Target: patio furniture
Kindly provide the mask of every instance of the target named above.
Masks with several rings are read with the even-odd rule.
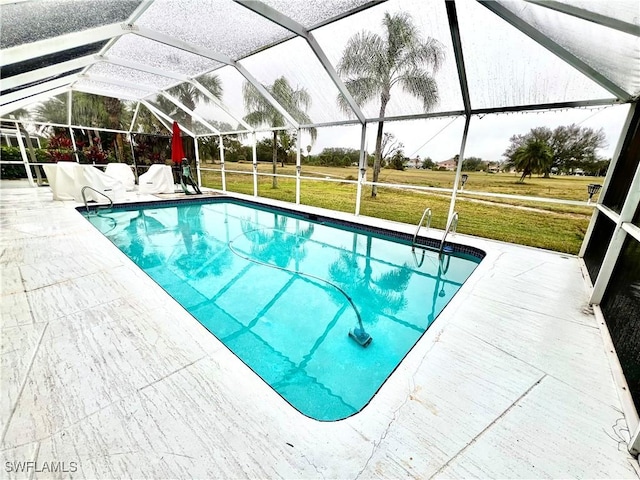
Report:
[[[106,168],[105,173],[115,179],[119,180],[124,186],[127,191],[133,191],[135,188],[135,178],[132,170],[130,166],[124,163],[109,163]]]
[[[123,199],[125,194],[125,187],[120,181],[104,173],[100,170],[90,165],[81,165],[75,162],[58,162],[60,163],[49,165],[44,165],[43,167],[53,193],[54,200],[69,200],[82,201],[81,189],[85,186],[89,186],[105,194],[114,201],[119,201]],[[89,201],[103,202],[105,198],[94,192],[88,191],[84,194]]]
[[[175,193],[175,186],[171,166],[165,165],[151,165],[148,172],[139,176],[139,192],[142,193],[154,194],[159,193]]]

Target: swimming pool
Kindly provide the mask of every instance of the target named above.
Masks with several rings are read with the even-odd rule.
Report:
[[[223,198],[124,205],[86,217],[94,225],[237,356],[297,410],[313,419],[331,421],[345,418],[363,409],[485,256],[480,250],[456,245],[454,252],[439,259],[437,252],[418,250],[416,257],[412,254],[409,235],[356,225],[332,219]]]

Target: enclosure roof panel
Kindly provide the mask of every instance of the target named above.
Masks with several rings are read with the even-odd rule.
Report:
[[[231,58],[237,59],[270,44],[278,42],[291,36],[291,32],[265,19],[231,0],[164,0],[156,2],[144,12],[137,23],[138,25],[166,34],[194,45],[204,47],[226,55]]]
[[[0,32],[0,47],[3,49],[51,38],[70,33],[84,31],[92,28],[126,21],[140,4],[141,0],[102,0],[98,3],[93,0],[45,0],[36,2],[32,1],[26,1],[10,3],[2,6],[2,22]]]
[[[529,25],[539,31],[553,42],[563,48],[603,76],[633,96],[640,94],[640,27],[631,33],[614,28],[615,22],[607,26],[598,23],[597,18],[582,18],[521,0],[499,1],[496,1]],[[640,9],[636,1],[634,10],[628,2],[590,2],[582,5],[588,8],[600,3],[610,6],[598,9],[613,18],[623,17],[622,12],[632,13],[626,19],[637,26]]]
[[[294,91],[302,88],[313,98],[308,116],[314,123],[375,122],[380,110],[375,99],[368,103],[351,101],[351,113],[338,106],[340,95],[351,93],[346,85],[349,79],[338,76],[338,66],[351,36],[364,30],[384,34],[381,21],[386,13],[408,13],[422,38],[436,38],[446,50],[446,62],[434,78],[440,93],[439,105],[428,114],[464,111],[461,92],[471,91],[470,113],[493,109],[510,109],[525,105],[579,102],[634,102],[640,93],[640,15],[636,0],[597,2],[582,0],[512,0],[508,1],[455,0],[456,9],[445,8],[445,0],[103,0],[99,2],[87,0],[24,0],[0,4],[0,73],[3,80],[1,105],[3,113],[24,104],[27,97],[43,93],[34,87],[53,81],[52,96],[63,87],[120,94],[126,99],[158,94],[173,86],[222,71],[221,79],[224,116],[212,110],[210,120],[240,120],[247,115],[242,98],[242,85],[247,84],[258,91],[282,115],[287,109],[268,93],[274,79],[285,77]],[[384,117],[404,118],[424,116],[416,86],[405,91],[395,88]],[[488,24],[463,18],[469,9],[482,10],[498,28],[488,31]],[[527,48],[520,57],[508,38]],[[453,48],[459,28],[462,41],[459,51]],[[543,58],[552,71],[544,71]]]

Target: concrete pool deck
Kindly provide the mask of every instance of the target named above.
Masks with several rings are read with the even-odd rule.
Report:
[[[589,292],[579,258],[457,234],[455,241],[482,248],[488,255],[364,411],[339,422],[316,422],[298,413],[80,215],[74,202],[53,201],[49,188],[17,188],[4,180],[0,189],[2,301],[1,443],[3,478],[124,478],[480,478],[638,478],[638,463],[625,451],[629,433],[598,321],[587,301]],[[361,218],[357,220],[414,233],[414,226]],[[36,462],[19,472],[18,462]],[[132,200],[149,198],[130,194]]]

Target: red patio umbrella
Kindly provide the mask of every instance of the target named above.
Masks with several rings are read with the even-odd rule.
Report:
[[[185,157],[183,149],[183,145],[182,141],[180,128],[177,122],[173,121],[173,134],[171,144],[172,155],[171,157],[174,164],[180,164],[183,157]]]

